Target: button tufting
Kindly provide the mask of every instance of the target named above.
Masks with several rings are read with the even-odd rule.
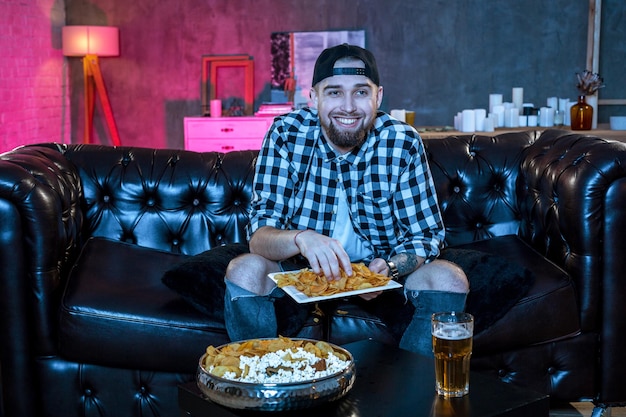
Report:
[[[555,367],[551,366],[549,367],[548,367],[547,371],[549,375],[552,375],[556,373],[556,371]]]
[[[198,198],[195,198],[192,203],[193,206],[199,206],[200,204],[200,202]]]
[[[483,227],[483,224],[481,222],[477,222],[476,224],[476,228],[479,229]]]
[[[144,395],[146,394],[148,390],[147,387],[143,386],[141,386],[140,388],[140,392],[143,396]]]
[[[84,391],[84,395],[88,397],[91,397],[93,393],[91,389],[90,388],[86,388]]]
[[[181,242],[177,239],[173,239],[172,241],[172,245],[174,246],[178,246],[180,243]]]
[[[502,369],[499,369],[498,372],[498,376],[502,378],[506,376],[507,374],[506,370]]]
[[[123,231],[123,233],[120,239],[123,242],[136,243],[136,240],[131,231]]]
[[[110,201],[110,197],[109,195],[105,195],[104,197],[103,195],[103,200],[106,204],[107,203]]]
[[[455,194],[456,193],[460,193],[461,190],[459,186],[454,186],[453,190]]]

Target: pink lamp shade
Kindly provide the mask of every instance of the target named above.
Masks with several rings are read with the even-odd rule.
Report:
[[[95,55],[100,57],[115,56],[119,56],[119,28],[107,26],[66,26],[62,28],[62,47],[64,56],[76,56]]]

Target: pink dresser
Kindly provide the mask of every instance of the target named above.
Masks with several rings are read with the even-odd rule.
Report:
[[[273,117],[223,117],[219,118],[203,117],[186,117],[184,121],[184,146],[186,150],[205,152],[209,151],[224,152],[229,152],[237,150],[256,150],[260,149],[263,139],[273,120]]]

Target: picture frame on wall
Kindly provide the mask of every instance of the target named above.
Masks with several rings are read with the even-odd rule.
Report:
[[[220,90],[222,84],[219,76],[222,69],[239,69],[243,71],[243,98],[242,96],[243,104],[242,115],[253,115],[254,109],[254,63],[253,58],[249,55],[239,54],[241,55],[203,55],[201,61],[202,66],[201,85],[201,110],[203,116],[210,116],[210,101],[216,99],[232,99],[232,97],[220,96]]]

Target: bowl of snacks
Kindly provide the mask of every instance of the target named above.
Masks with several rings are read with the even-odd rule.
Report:
[[[352,355],[345,349],[326,342],[306,339],[279,337],[264,339],[253,339],[231,343],[217,347],[209,346],[199,361],[197,376],[197,384],[202,393],[213,402],[230,408],[260,411],[281,411],[302,409],[320,405],[342,398],[350,391],[355,380],[355,367]]]

